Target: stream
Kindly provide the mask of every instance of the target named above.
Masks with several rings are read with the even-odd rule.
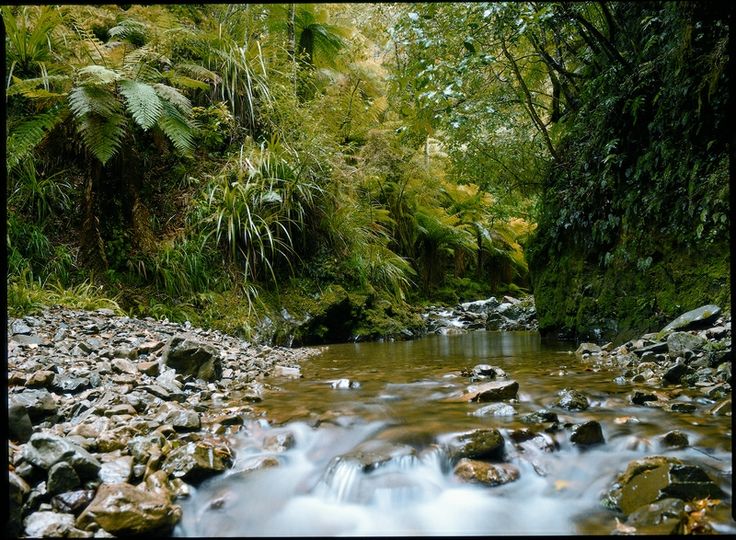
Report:
[[[667,455],[701,466],[730,497],[714,510],[714,533],[736,533],[731,513],[731,417],[668,412],[659,408],[634,405],[625,399],[637,386],[631,383],[616,384],[617,369],[598,368],[571,353],[576,344],[544,340],[535,332],[478,331],[455,335],[432,335],[412,341],[335,344],[301,364],[302,378],[273,377],[267,380],[275,389],[259,404],[272,424],[263,419],[247,423],[234,438],[236,458],[232,469],[193,488],[190,497],[181,501],[183,515],[174,532],[176,536],[490,535],[515,534],[610,534],[616,527],[615,514],[600,504],[601,496],[631,460],[651,455]],[[506,441],[506,460],[520,470],[518,480],[492,487],[465,482],[454,475],[445,445],[455,435],[481,428],[498,428]],[[532,445],[514,445],[508,433],[521,428],[543,429],[520,421],[521,416],[544,408],[556,411],[561,425],[596,419],[602,426],[605,443],[587,447],[576,446],[568,440],[570,430],[562,428],[549,434],[559,448],[546,452]],[[498,366],[519,383],[518,399],[504,402],[513,407],[512,415],[481,415],[476,412],[489,404],[443,401],[463,393],[471,382],[460,372],[479,364]],[[553,407],[562,387],[583,391],[591,401],[588,410],[573,412]],[[657,439],[675,428],[688,435],[689,447],[664,448]]]

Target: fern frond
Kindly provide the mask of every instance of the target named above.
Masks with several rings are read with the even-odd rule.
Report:
[[[179,75],[172,71],[167,72],[163,75],[173,84],[181,87],[195,89],[208,90],[209,86],[207,83],[194,79],[185,76]]]
[[[94,113],[104,116],[120,113],[120,104],[118,99],[112,91],[106,88],[97,86],[76,86],[69,94],[68,98],[71,109],[77,119],[87,114]]]
[[[152,86],[136,81],[128,80],[124,80],[119,83],[120,92],[126,100],[127,108],[135,121],[142,129],[147,130],[157,122],[162,112],[162,103],[157,93]]]
[[[120,74],[115,71],[100,65],[93,64],[84,67],[77,72],[80,77],[80,80],[86,84],[93,84],[104,85],[111,84],[118,81],[120,78]]]
[[[216,73],[200,65],[192,63],[178,63],[175,67],[175,71],[179,73],[194,79],[206,82],[219,82],[220,78]]]
[[[191,152],[193,145],[193,129],[186,117],[173,105],[165,100],[161,100],[162,114],[158,122],[158,125],[170,140],[176,149],[180,152],[186,155]]]
[[[74,10],[68,10],[67,15],[70,19],[71,25],[74,30],[81,39],[88,58],[93,62],[98,62],[105,63],[105,58],[102,52],[104,48],[104,43],[100,40],[88,29],[79,16]]]
[[[60,123],[65,118],[68,111],[65,107],[60,104],[55,106],[49,110],[24,122],[18,126],[9,134],[6,145],[6,160],[8,171],[12,169],[38,145],[54,127]]]
[[[88,114],[83,117],[80,122],[78,128],[84,143],[87,148],[103,165],[112,157],[116,154],[120,147],[126,130],[125,129],[126,121],[124,116],[120,114],[112,114],[106,117],[103,117],[96,114]]]
[[[29,79],[21,79],[17,77],[12,78],[13,84],[6,90],[6,96],[18,95],[19,94],[28,97],[33,97],[27,94],[37,90],[39,86],[43,85],[47,90],[52,82],[62,83],[70,81],[70,77],[63,75],[47,75],[49,76]]]
[[[167,85],[159,83],[156,83],[152,85],[159,97],[171,103],[177,107],[188,117],[191,113],[191,104],[190,100],[176,89]]]
[[[147,34],[146,27],[141,22],[131,19],[124,19],[115,26],[108,30],[108,35],[112,38],[131,41],[140,41],[145,42],[147,39]]]

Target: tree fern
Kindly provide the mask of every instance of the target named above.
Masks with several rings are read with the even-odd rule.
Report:
[[[79,80],[85,84],[106,85],[116,82],[121,78],[119,73],[104,66],[95,64],[91,64],[80,69],[77,73]]]
[[[85,115],[93,113],[103,116],[109,116],[120,112],[120,104],[116,95],[108,88],[96,86],[76,86],[69,94],[68,99],[70,107],[75,117],[79,119]]]
[[[147,130],[155,124],[161,116],[163,108],[162,102],[154,88],[147,84],[136,81],[128,80],[123,80],[118,85],[120,92],[126,100],[127,109],[135,121],[142,129]]]
[[[189,154],[193,146],[193,131],[192,126],[188,120],[177,107],[165,100],[161,100],[162,112],[157,124],[170,140],[176,149],[184,154]]]
[[[124,116],[118,113],[114,113],[104,117],[94,114],[86,114],[79,123],[78,128],[87,149],[104,165],[110,158],[116,154],[119,149],[126,131],[126,121]]]
[[[6,145],[6,161],[9,172],[25,157],[45,138],[48,133],[66,117],[68,110],[60,104],[49,110],[30,119],[19,125],[9,134]]]
[[[167,101],[178,108],[183,113],[188,116],[190,116],[192,111],[192,106],[190,100],[177,89],[167,85],[159,83],[155,83],[151,85],[159,96],[162,99]]]

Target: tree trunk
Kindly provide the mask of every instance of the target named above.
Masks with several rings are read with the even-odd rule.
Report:
[[[108,263],[105,254],[103,241],[100,233],[99,220],[96,209],[95,192],[100,183],[103,167],[101,163],[95,159],[91,162],[90,172],[85,180],[83,200],[83,211],[84,215],[80,239],[80,258],[92,268],[107,269]]]
[[[296,48],[295,19],[295,3],[290,3],[288,8],[287,25],[287,32],[288,36],[287,49],[289,59],[291,63],[291,77],[294,91],[296,94],[297,76],[297,70],[295,50]]]

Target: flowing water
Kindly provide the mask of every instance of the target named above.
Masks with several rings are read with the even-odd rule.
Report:
[[[333,345],[302,364],[303,379],[272,378],[267,381],[278,389],[261,403],[273,425],[264,420],[249,422],[235,437],[236,461],[231,471],[200,484],[182,504],[183,517],[175,532],[179,536],[277,536],[398,535],[609,534],[616,526],[614,514],[600,505],[600,496],[631,460],[650,455],[669,455],[703,467],[730,497],[715,508],[713,526],[716,533],[736,533],[731,513],[731,417],[704,416],[708,404],[695,394],[676,397],[700,406],[694,414],[668,412],[657,408],[633,405],[626,398],[637,386],[613,382],[619,370],[598,368],[570,353],[575,344],[543,341],[536,332],[477,332],[455,335],[434,335],[413,341]],[[448,441],[455,435],[478,428],[497,427],[506,438],[507,459],[520,470],[519,480],[493,487],[465,483],[454,476],[446,451]],[[518,417],[554,405],[557,391],[567,386],[587,393],[592,407],[579,413],[555,409],[562,424],[593,419],[601,423],[606,443],[583,449],[568,442],[568,428],[551,434],[560,448],[548,453],[531,444],[515,449],[508,433],[526,426]],[[501,368],[520,385],[518,399],[509,403],[516,411],[512,416],[486,416],[473,414],[487,404],[442,401],[462,393],[470,383],[460,370],[487,363]],[[674,428],[688,435],[690,447],[680,449],[662,448],[657,439]],[[254,469],[263,460],[272,465]]]

